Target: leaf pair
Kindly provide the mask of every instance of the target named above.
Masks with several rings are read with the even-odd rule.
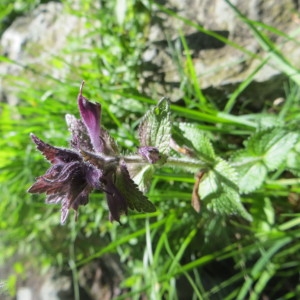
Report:
[[[192,204],[196,211],[200,209],[198,206],[197,195],[202,202],[206,204],[206,208],[218,214],[225,215],[230,215],[232,214],[239,215],[250,221],[253,219],[241,204],[239,192],[237,174],[234,168],[227,162],[215,154],[213,147],[207,135],[194,124],[182,123],[178,125],[178,129],[181,133],[183,138],[181,141],[186,145],[188,145],[193,156],[197,158],[206,164],[206,167],[196,174],[196,180],[193,191],[192,200]]]
[[[162,98],[155,107],[152,107],[144,116],[139,126],[139,139],[140,143],[139,154],[146,158],[146,160],[151,164],[139,163],[132,164],[127,167],[132,178],[142,191],[147,191],[151,182],[155,169],[153,163],[160,165],[164,164],[170,151],[171,125],[169,100],[166,98]],[[149,153],[145,155],[144,151]],[[154,153],[154,160],[152,157]],[[157,149],[157,152],[154,150]],[[159,157],[155,156],[159,155]]]
[[[287,168],[296,168],[297,162],[298,160],[298,168],[300,160],[299,149],[294,147],[299,136],[298,134],[278,128],[272,128],[255,133],[245,144],[245,149],[238,151],[231,161],[235,167],[239,175],[238,181],[238,185],[242,193],[248,193],[254,191],[262,185],[267,175],[267,173],[275,170],[287,161]]]

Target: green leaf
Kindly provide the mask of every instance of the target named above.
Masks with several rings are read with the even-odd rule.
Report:
[[[247,151],[243,150],[238,152],[232,161],[235,167],[238,174],[238,185],[241,193],[248,193],[253,191],[260,187],[264,181],[266,177],[267,173],[267,168],[260,158],[255,157],[250,155]]]
[[[130,176],[138,187],[142,192],[147,192],[149,189],[154,172],[154,166],[149,164],[128,164],[128,169]]]
[[[268,129],[278,127],[276,128],[282,127],[285,125],[283,120],[281,119],[276,115],[268,113],[255,113],[253,114],[247,114],[247,116],[246,116],[248,120],[253,122],[257,124],[257,129],[258,127],[260,131]]]
[[[205,175],[200,183],[199,188],[199,193],[200,197],[203,201],[207,203],[207,208],[218,214],[227,215],[236,214],[234,215],[239,215],[248,220],[251,221],[252,219],[251,215],[247,212],[241,203],[237,183],[237,175],[234,169],[225,161],[220,158],[217,158],[213,169],[212,169]]]
[[[286,163],[287,167],[287,169],[297,176],[300,176],[300,141],[295,144],[295,145],[288,154],[287,157]]]
[[[296,133],[286,131],[281,129],[276,128],[259,132],[253,135],[247,142],[246,147],[247,152],[253,155],[261,158],[263,162],[267,167],[268,171],[272,171],[278,168],[281,163],[286,159],[288,153],[294,145],[298,137]]]
[[[298,135],[278,128],[265,130],[256,133],[245,143],[246,145],[245,149],[236,153],[231,160],[238,173],[238,185],[241,192],[246,193],[252,192],[262,185],[269,171],[272,171],[279,167],[286,158],[291,149],[294,145],[297,139]]]
[[[115,184],[122,195],[125,199],[128,204],[128,207],[133,210],[137,210],[139,212],[152,212],[156,211],[155,206],[148,199],[138,188],[134,181],[130,177],[129,173],[125,164],[122,164],[118,170],[117,168],[116,179]]]
[[[179,129],[181,133],[185,139],[185,142],[186,146],[191,147],[194,149],[198,157],[204,160],[212,162],[216,158],[214,150],[212,145],[209,139],[205,133],[199,128],[198,128],[196,124],[186,123],[180,123],[179,125]]]
[[[170,113],[169,100],[166,98],[162,98],[157,105],[148,111],[143,118],[140,124],[139,129],[139,138],[141,146],[153,146],[159,149],[160,154],[167,155],[170,150],[169,146],[171,134],[171,128]]]

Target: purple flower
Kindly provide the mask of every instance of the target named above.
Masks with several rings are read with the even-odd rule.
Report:
[[[57,203],[61,202],[62,207],[61,212],[61,223],[64,223],[68,215],[69,209],[72,208],[77,212],[79,205],[84,205],[88,203],[88,197],[90,192],[94,189],[102,189],[101,182],[100,180],[102,175],[100,170],[84,162],[81,156],[76,152],[72,150],[54,147],[45,143],[34,135],[31,133],[31,138],[37,146],[37,149],[42,152],[46,158],[52,165],[45,174],[37,178],[35,183],[29,188],[28,192],[33,193],[47,193],[46,203]]]
[[[82,83],[78,97],[78,105],[81,117],[81,121],[67,114],[66,118],[72,137],[70,144],[72,149],[66,149],[52,146],[44,142],[31,133],[31,137],[37,148],[51,164],[51,166],[44,175],[37,178],[35,183],[29,188],[28,192],[33,193],[47,193],[46,203],[61,203],[61,223],[64,223],[68,215],[70,208],[74,209],[77,217],[77,213],[79,205],[86,205],[89,200],[89,194],[94,190],[99,190],[106,193],[108,205],[110,212],[110,221],[115,220],[119,222],[121,214],[127,213],[128,207],[137,211],[150,212],[156,211],[154,205],[140,192],[130,176],[125,161],[119,156],[119,152],[115,142],[110,136],[107,131],[100,127],[101,107],[98,103],[92,103],[82,96]]]

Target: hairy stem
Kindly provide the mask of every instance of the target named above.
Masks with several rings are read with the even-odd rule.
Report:
[[[165,162],[164,166],[171,167],[181,168],[186,169],[197,171],[200,169],[204,169],[207,168],[208,164],[202,161],[196,159],[188,158],[168,157],[166,162]],[[148,163],[140,156],[138,155],[135,155],[131,156],[125,156],[121,158],[128,164],[134,163],[132,164],[144,164]]]

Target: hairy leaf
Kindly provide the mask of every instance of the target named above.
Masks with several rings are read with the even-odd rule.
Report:
[[[153,177],[154,171],[155,171],[154,166],[147,164],[128,164],[128,169],[130,176],[138,187],[144,193],[148,191]]]
[[[232,161],[238,174],[238,185],[241,193],[248,193],[253,191],[260,187],[264,181],[266,177],[267,173],[267,167],[260,158],[254,156],[250,156],[248,152],[244,150],[239,151]]]
[[[237,183],[237,175],[234,169],[225,161],[220,158],[217,158],[213,169],[210,170],[203,178],[199,187],[199,193],[200,197],[203,201],[207,203],[207,208],[219,214],[228,215],[232,214],[239,215],[248,220],[251,221],[252,219],[251,215],[247,212],[241,203]]]
[[[211,161],[215,159],[215,153],[211,143],[209,139],[205,133],[194,124],[186,123],[180,123],[179,125],[179,129],[181,133],[185,139],[187,146],[191,146],[195,151],[197,156],[202,159],[205,160]]]
[[[300,141],[295,144],[295,145],[288,154],[287,157],[286,163],[287,165],[287,169],[297,176],[300,176]]]
[[[117,170],[116,176],[116,180],[115,184],[118,189],[124,198],[125,198],[129,208],[133,210],[137,210],[139,212],[152,212],[157,211],[155,207],[139,189],[132,179],[131,179],[125,163],[121,165],[119,170]]]
[[[272,171],[279,167],[279,166],[286,158],[289,151],[294,145],[297,139],[298,135],[294,133],[285,131],[281,129],[276,128],[274,129],[266,130],[259,132],[255,134],[250,138],[246,144],[246,151],[254,156],[260,157],[266,166],[268,171]]]
[[[252,192],[263,184],[268,172],[272,171],[279,167],[288,156],[296,141],[298,136],[297,134],[277,128],[265,130],[255,133],[245,144],[245,149],[237,152],[231,160],[238,173],[238,185],[241,192],[246,193]],[[291,164],[293,159],[290,155],[290,162]]]
[[[143,118],[140,124],[139,129],[139,134],[140,146],[144,147],[147,146],[152,146],[158,148],[160,154],[167,155],[170,149],[169,145],[170,141],[171,131],[170,112],[169,103],[168,99],[162,98],[157,105],[148,111]]]

